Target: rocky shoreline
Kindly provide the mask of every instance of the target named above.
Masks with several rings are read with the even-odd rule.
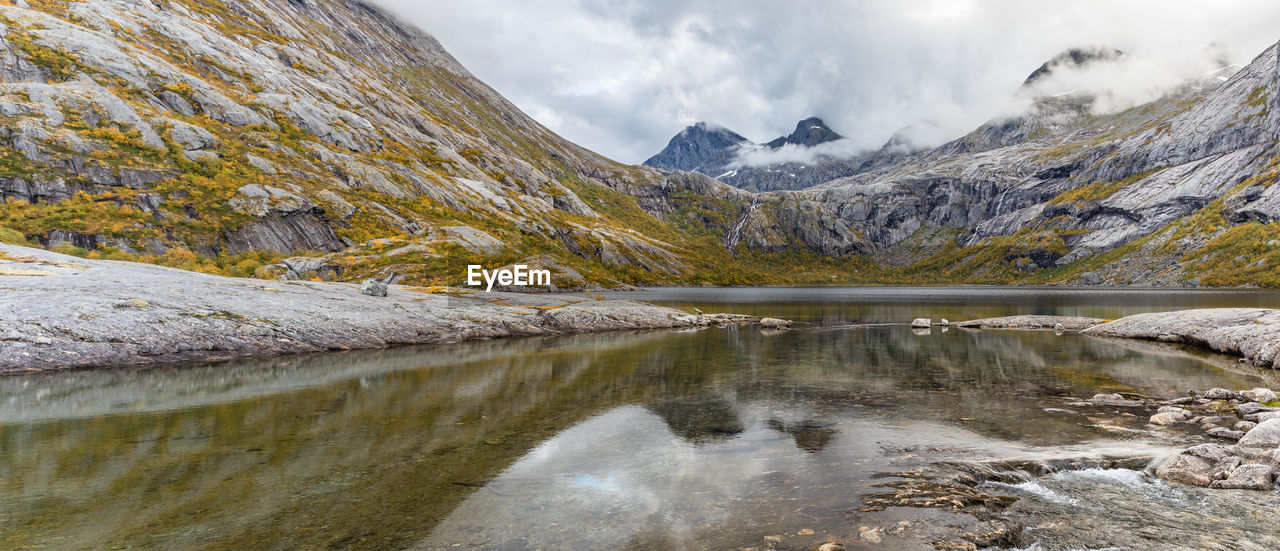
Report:
[[[1280,398],[1272,389],[1258,388],[1237,391],[1215,388],[1204,392],[1190,390],[1187,396],[1163,400],[1116,394],[1100,394],[1076,404],[1125,408],[1156,408],[1147,423],[1154,427],[1197,425],[1208,436],[1231,443],[1209,442],[1195,445],[1164,461],[1154,469],[1157,477],[1170,482],[1219,489],[1274,490],[1280,470]],[[1261,368],[1278,369],[1276,352],[1280,345],[1280,311],[1268,309],[1222,308],[1138,314],[1111,321],[1059,316],[1018,316],[973,320],[954,324],[963,328],[1034,328],[1077,331],[1089,336],[1147,340],[1200,346],[1217,352],[1239,356],[1241,362]]]
[[[486,293],[450,288],[389,287],[384,297],[365,294],[354,284],[228,278],[139,263],[84,259],[26,247],[0,244],[0,374],[71,368],[88,368],[255,357],[319,351],[382,348],[398,345],[440,343],[503,337],[607,331],[689,327],[760,322],[757,317],[727,314],[697,314],[635,301],[595,299],[587,295]]]

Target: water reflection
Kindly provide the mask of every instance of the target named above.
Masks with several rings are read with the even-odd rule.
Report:
[[[849,514],[880,472],[928,467],[935,461],[1046,453],[1094,453],[1107,446],[1130,450],[1155,444],[1095,426],[1088,413],[1063,406],[1073,397],[1114,390],[1167,396],[1189,388],[1279,386],[1269,374],[1224,370],[1200,357],[1163,346],[1120,343],[1045,332],[938,332],[918,337],[903,327],[812,327],[773,335],[749,329],[590,335],[296,357],[266,361],[144,370],[62,373],[0,380],[0,549],[94,549],[128,547],[171,549],[440,548],[461,544],[490,549],[627,547],[653,549],[760,545],[765,536],[787,535],[783,545],[805,546],[832,537],[857,537]]]

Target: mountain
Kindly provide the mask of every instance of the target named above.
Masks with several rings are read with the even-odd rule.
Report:
[[[720,173],[735,160],[739,147],[751,143],[748,139],[728,129],[704,122],[699,122],[686,128],[673,137],[662,151],[645,161],[643,165],[670,170],[694,171],[713,176]]]
[[[789,144],[807,147],[812,147],[823,143],[842,139],[843,137],[828,127],[820,118],[811,117],[798,122],[795,129],[790,135],[777,138],[766,143],[769,148],[777,149]]]
[[[460,283],[467,263],[505,264],[535,257],[558,267],[570,280],[606,283],[702,277],[734,259],[715,235],[676,228],[659,218],[716,201],[751,202],[741,192],[708,179],[621,165],[556,136],[470,74],[429,35],[364,2],[328,0],[230,0],[219,2],[29,2],[1,6],[0,107],[0,159],[0,240],[101,257],[152,262],[225,274],[353,279],[396,273],[407,283]],[[678,193],[688,206],[669,200]]]
[[[1094,64],[1113,62],[1124,59],[1127,54],[1119,49],[1097,46],[1091,47],[1077,47],[1069,48],[1052,57],[1031,73],[1022,84],[1023,89],[1030,88],[1036,84],[1050,79],[1056,71],[1084,68]]]
[[[761,144],[755,143],[728,129],[700,122],[683,130],[675,136],[661,152],[645,161],[643,165],[662,169],[698,172],[739,188],[751,191],[791,190],[800,189],[856,173],[861,162],[852,160],[854,153],[843,149],[824,149],[816,146],[844,139],[817,117],[809,117],[798,122],[793,132]]]
[[[1071,91],[1020,98],[1022,110],[997,116],[966,135],[934,148],[916,149],[905,132],[874,153],[823,156],[848,142],[819,121],[804,121],[775,148],[708,125],[694,125],[661,164],[700,172],[619,164],[566,140],[535,122],[460,65],[428,34],[364,2],[331,0],[254,0],[138,2],[28,2],[0,7],[0,143],[0,241],[41,246],[84,256],[155,263],[228,275],[353,280],[394,275],[410,285],[461,284],[469,263],[495,267],[518,262],[550,268],[560,289],[631,283],[694,284],[831,283],[1091,283],[1153,285],[1280,285],[1280,185],[1279,46],[1272,46],[1248,64],[1191,80],[1156,99],[1120,111],[1096,110],[1102,91]],[[710,175],[731,151],[763,162]],[[1078,63],[1068,54],[1046,78]],[[1117,60],[1085,55],[1086,68]]]

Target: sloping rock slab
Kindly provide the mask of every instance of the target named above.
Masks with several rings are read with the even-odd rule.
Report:
[[[1011,316],[987,318],[958,322],[956,326],[964,328],[1034,329],[1052,329],[1061,324],[1063,330],[1072,331],[1080,331],[1104,322],[1106,320],[1095,318],[1069,316],[1033,315],[1021,315],[1017,316]]]
[[[1277,353],[1280,349],[1280,310],[1253,308],[1217,308],[1138,314],[1126,317],[1087,329],[1082,333],[1094,336],[1141,339],[1198,345],[1222,353],[1240,356],[1257,366],[1277,369]]]
[[[700,326],[754,322],[751,316],[715,315],[698,316],[670,308],[623,300],[592,300],[583,295],[490,293],[455,290],[445,293],[425,293],[392,286],[385,297],[364,295],[354,284],[272,281],[221,277],[139,263],[82,259],[31,248],[0,245],[0,267],[40,269],[50,274],[39,277],[0,274],[0,373],[273,355],[304,352],[387,347],[404,344],[435,343],[511,336]]]

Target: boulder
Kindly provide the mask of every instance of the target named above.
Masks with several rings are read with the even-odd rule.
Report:
[[[362,294],[378,297],[386,297],[388,293],[388,285],[375,279],[368,279],[362,283],[360,290]]]
[[[1256,402],[1248,402],[1237,407],[1237,413],[1242,416],[1269,411],[1280,411],[1280,409],[1268,407]]]
[[[1203,487],[1208,487],[1214,480],[1214,473],[1220,473],[1228,469],[1222,463],[1233,461],[1240,461],[1225,446],[1214,444],[1202,444],[1187,449],[1157,468],[1156,473],[1159,478],[1167,481]]]
[[[927,328],[931,327],[931,319],[927,318],[915,318],[909,325],[913,328]]]
[[[1270,490],[1273,486],[1273,471],[1271,466],[1260,464],[1244,464],[1236,468],[1226,479],[1212,482],[1210,487],[1225,489]]]
[[[1280,411],[1266,411],[1242,416],[1245,421],[1250,421],[1256,423],[1261,423],[1268,420],[1275,419],[1280,419]]]
[[[1280,398],[1276,393],[1269,389],[1265,388],[1255,388],[1251,390],[1241,391],[1239,394],[1243,397],[1254,402],[1266,403],[1273,402]]]
[[[1212,437],[1221,438],[1231,440],[1240,440],[1245,434],[1245,432],[1224,427],[1213,427],[1208,430],[1207,434]]]
[[[1087,401],[1095,405],[1121,407],[1134,407],[1143,406],[1145,403],[1140,400],[1132,400],[1126,399],[1120,394],[1113,393],[1109,394],[1097,394]]]
[[[1274,449],[1280,446],[1280,419],[1272,419],[1262,422],[1246,433],[1241,439],[1239,444],[1243,447],[1254,448],[1269,448]]]
[[[769,328],[786,328],[790,326],[792,322],[788,320],[778,319],[779,318],[763,317],[759,322],[762,327]]]
[[[1149,423],[1154,425],[1163,426],[1171,425],[1179,423],[1185,420],[1183,416],[1178,414],[1165,412],[1167,413],[1159,413],[1152,415],[1149,419]]]
[[[1205,392],[1201,397],[1211,400],[1230,400],[1240,398],[1239,394],[1230,390],[1222,388],[1214,388]]]

